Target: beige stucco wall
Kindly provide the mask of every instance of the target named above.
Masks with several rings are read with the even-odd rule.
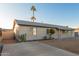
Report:
[[[18,32],[19,35],[26,34],[26,40],[31,40],[32,36],[32,27],[30,27],[20,26]]]
[[[13,30],[16,35],[17,33],[17,32],[19,25],[15,24],[15,26],[14,30]]]
[[[37,31],[36,35],[33,35],[33,27],[31,26],[17,26],[19,27],[15,27],[18,29],[14,29],[14,31],[16,34],[17,35],[25,34],[26,32],[26,40],[30,40],[37,39],[35,40],[39,39],[42,39],[45,35],[46,37],[46,28],[44,28],[36,27],[36,33]]]
[[[43,39],[45,35],[46,37],[47,34],[47,28],[37,27],[37,38],[39,39]]]
[[[54,29],[55,30],[55,34],[54,34],[51,36],[57,39],[61,39],[66,38],[74,37],[74,31],[72,31],[64,32],[63,34],[62,30],[58,30]]]
[[[74,32],[73,31],[69,31],[64,33],[63,34],[61,30],[60,35],[61,35],[60,38],[62,39],[63,38],[67,38],[74,37]]]
[[[27,36],[27,40],[32,34],[31,29],[32,28],[24,26],[20,26],[16,24],[14,30],[16,38],[19,39],[18,36],[24,34],[28,35]]]

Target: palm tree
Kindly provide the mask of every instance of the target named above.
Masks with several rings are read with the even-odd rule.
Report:
[[[36,20],[35,16],[34,18],[34,13],[36,10],[35,6],[33,5],[32,4],[31,11],[33,11],[33,17],[32,15],[31,20],[33,20],[33,23],[35,19]]]

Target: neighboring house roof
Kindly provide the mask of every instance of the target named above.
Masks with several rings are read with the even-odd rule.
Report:
[[[29,26],[42,27],[51,28],[55,28],[65,30],[73,30],[73,29],[66,26],[62,26],[49,24],[41,23],[33,22],[21,20],[15,20],[15,22],[19,25],[25,26]]]

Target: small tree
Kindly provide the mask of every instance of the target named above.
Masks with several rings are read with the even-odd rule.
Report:
[[[51,39],[52,35],[56,32],[52,29],[47,29],[47,34],[49,35],[49,39]]]

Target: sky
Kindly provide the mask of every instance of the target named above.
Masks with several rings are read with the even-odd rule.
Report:
[[[45,23],[57,25],[68,26],[73,28],[78,27],[79,27],[79,4],[76,3],[72,4],[74,3],[67,4],[69,3],[36,3],[38,4],[34,4],[36,8],[35,17],[36,17],[36,21],[35,22]],[[21,20],[31,21],[32,13],[31,8],[32,4],[30,3],[12,3],[14,4],[10,3],[3,3],[5,4],[1,3],[0,4],[0,28],[4,28],[11,29],[13,25],[13,21],[14,19]]]

